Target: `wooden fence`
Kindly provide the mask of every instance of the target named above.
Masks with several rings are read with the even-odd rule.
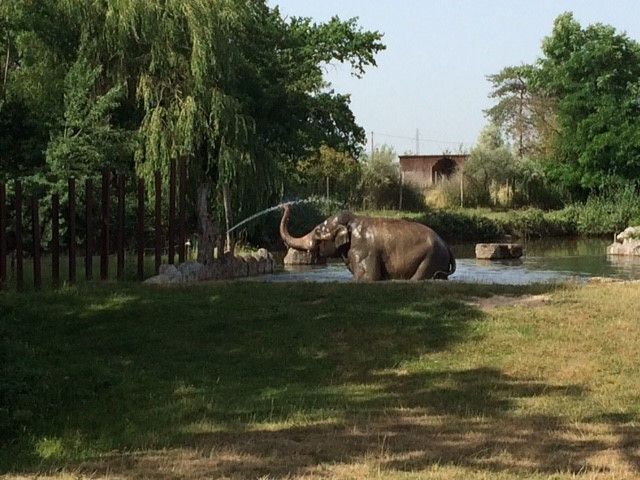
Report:
[[[84,192],[85,208],[83,213],[85,221],[84,239],[79,241],[76,226],[77,210],[76,179],[70,177],[67,188],[67,211],[61,211],[59,193],[53,193],[50,198],[51,232],[48,252],[51,256],[51,282],[54,287],[59,287],[61,283],[60,265],[62,246],[60,231],[61,219],[66,220],[66,250],[68,254],[68,283],[73,284],[77,281],[76,277],[78,248],[84,249],[84,275],[86,280],[93,280],[93,259],[96,254],[100,256],[99,277],[103,282],[109,278],[109,258],[112,253],[116,253],[116,280],[124,279],[125,261],[125,209],[127,176],[121,174],[113,175],[106,168],[102,173],[99,217],[94,219],[94,186],[91,179],[86,180]],[[31,260],[33,264],[33,285],[36,290],[42,288],[42,226],[39,214],[42,199],[32,194],[28,200],[29,206],[25,213],[23,186],[19,179],[13,182],[13,209],[9,208],[6,184],[0,182],[0,289],[8,287],[8,271],[7,258],[10,253],[12,258],[16,290],[23,290],[25,286],[24,268],[25,256],[24,234],[31,234]],[[169,168],[167,235],[163,235],[162,212],[162,176],[157,170],[154,175],[155,215],[153,225],[155,268],[156,274],[161,264],[165,241],[168,246],[168,263],[174,264],[177,246],[179,263],[186,260],[186,214],[187,174],[186,161],[182,158],[179,162],[171,161]],[[134,247],[137,268],[136,277],[139,281],[144,279],[145,247],[145,182],[135,177],[131,191],[136,193],[137,200]],[[115,217],[111,216],[111,201],[115,195]],[[93,241],[99,228],[99,245],[97,250]],[[178,214],[176,218],[176,193],[178,197]],[[24,218],[24,214],[30,214],[30,222]],[[110,245],[111,238],[115,238],[115,246]],[[24,225],[30,226],[30,231],[25,230]]]

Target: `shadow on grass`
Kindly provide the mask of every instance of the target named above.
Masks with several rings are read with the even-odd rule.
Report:
[[[0,470],[27,473],[63,467],[92,472],[120,472],[128,476],[171,478],[183,466],[182,476],[272,477],[301,474],[324,462],[331,464],[361,462],[373,457],[381,469],[414,470],[449,464],[493,471],[544,472],[584,472],[592,468],[586,459],[610,446],[593,437],[580,438],[575,427],[565,424],[560,416],[530,416],[513,414],[519,399],[555,396],[576,397],[583,393],[578,385],[551,385],[530,379],[509,377],[496,368],[466,368],[423,361],[420,368],[403,368],[409,362],[452,349],[457,344],[481,339],[484,313],[466,302],[471,296],[522,292],[512,287],[441,284],[276,284],[231,283],[167,290],[132,287],[98,287],[58,293],[0,296],[4,319],[0,328],[3,386],[0,407],[6,412]],[[526,293],[542,293],[558,286],[529,287]],[[140,454],[104,456],[112,452],[134,451]],[[630,429],[625,438],[637,438],[637,430]],[[638,469],[637,456],[627,458]]]

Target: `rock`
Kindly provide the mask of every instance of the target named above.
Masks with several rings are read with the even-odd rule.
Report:
[[[166,275],[170,277],[180,274],[179,270],[177,269],[175,265],[169,264],[161,264],[159,268],[159,275]]]
[[[616,239],[623,244],[627,242],[634,241],[640,241],[640,225],[635,227],[627,227],[624,231],[617,235]]]
[[[258,275],[258,261],[252,256],[248,256],[247,258],[246,256],[247,271],[247,275],[250,276],[254,276]]]
[[[178,271],[182,274],[184,281],[193,281],[199,279],[199,272],[205,267],[201,263],[195,262],[186,262],[181,264],[177,267]]]
[[[607,247],[607,254],[612,255],[640,256],[640,240],[625,238],[623,243],[613,243]]]
[[[255,256],[260,259],[264,259],[267,260],[272,258],[272,255],[266,249],[262,248],[260,248],[254,256]]]
[[[159,269],[159,276],[166,277],[169,279],[164,283],[181,283],[186,280],[182,272],[174,265],[168,265],[162,264]]]
[[[265,262],[264,273],[266,274],[273,273],[275,269],[275,261],[272,254],[265,249],[258,249],[257,255]]]
[[[520,258],[523,254],[523,248],[521,244],[505,243],[493,243],[491,244],[476,244],[475,250],[476,258],[481,259],[497,260],[500,259],[515,259]]]
[[[208,280],[226,280],[273,272],[275,263],[272,255],[265,249],[260,249],[255,254],[246,256],[235,256],[229,252],[225,253],[221,258],[215,259],[210,263],[206,265],[196,262],[187,262],[177,265],[160,265],[159,274],[146,280],[146,284],[176,284],[188,282]]]
[[[296,250],[291,248],[289,248],[284,260],[284,265],[307,265],[326,264],[326,258],[320,257],[310,252]]]
[[[244,277],[248,276],[248,267],[247,262],[245,257],[236,257],[233,263],[233,277]]]
[[[159,274],[151,277],[147,279],[143,282],[144,284],[153,285],[165,285],[170,283],[171,279],[172,278],[167,275],[163,274]]]

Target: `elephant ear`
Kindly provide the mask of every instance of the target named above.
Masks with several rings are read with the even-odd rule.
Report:
[[[340,248],[350,242],[349,233],[347,227],[340,225],[336,230],[334,238],[334,241],[336,248]]]

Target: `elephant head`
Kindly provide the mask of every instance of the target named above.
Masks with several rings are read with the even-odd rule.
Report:
[[[313,252],[323,257],[330,257],[335,255],[348,246],[350,242],[350,234],[348,225],[354,216],[348,212],[344,212],[329,218],[322,223],[318,225],[303,237],[292,237],[288,231],[288,224],[290,217],[290,205],[283,205],[284,210],[280,225],[280,233],[281,237],[287,246],[299,250]]]

